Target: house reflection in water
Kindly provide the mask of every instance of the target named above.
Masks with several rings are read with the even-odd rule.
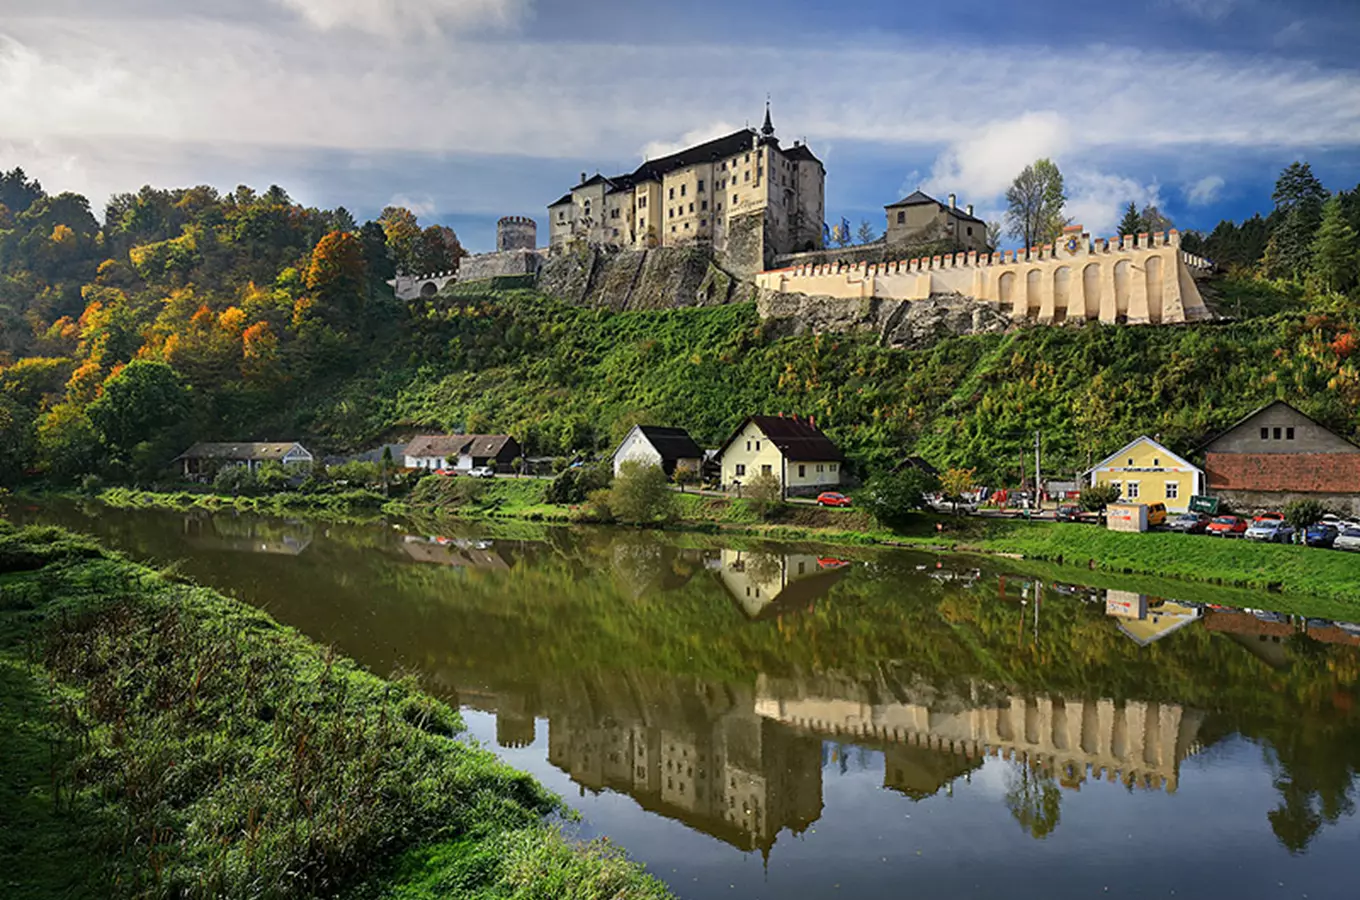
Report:
[[[401,546],[408,556],[418,562],[454,567],[507,570],[510,566],[489,541],[405,535]]]
[[[1141,646],[1146,646],[1198,620],[1201,614],[1200,608],[1174,600],[1151,599],[1146,595],[1111,589],[1106,592],[1106,614],[1121,620],[1118,627],[1123,633]]]
[[[849,563],[843,560],[807,553],[783,554],[722,549],[716,563],[716,569],[721,582],[749,619],[771,618],[785,612],[807,609],[830,590],[846,573]]]
[[[303,522],[285,522],[226,514],[210,515],[195,514],[184,517],[182,531],[186,543],[193,547],[212,550],[294,556],[300,555],[312,542],[313,530],[310,524]]]

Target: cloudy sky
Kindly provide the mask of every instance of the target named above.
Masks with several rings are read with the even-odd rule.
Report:
[[[828,166],[828,216],[883,225],[882,206],[919,186],[941,198],[952,191],[986,218],[997,216],[1005,186],[1026,161],[1051,155],[1067,175],[1070,215],[1096,233],[1113,231],[1122,204],[1155,202],[1184,229],[1267,209],[1274,177],[1290,160],[1307,159],[1332,190],[1360,183],[1360,4],[1355,0],[1153,0],[1059,5],[970,0],[923,5],[901,0],[717,0],[233,0],[0,0],[0,168],[23,167],[50,189],[85,192],[99,211],[110,193],[142,186],[280,184],[303,203],[347,207],[362,219],[392,201],[410,205],[425,222],[447,222],[477,251],[493,245],[495,218],[512,213],[546,218],[545,207],[586,171],[627,171],[652,154],[760,121],[768,93],[781,139],[805,138]]]

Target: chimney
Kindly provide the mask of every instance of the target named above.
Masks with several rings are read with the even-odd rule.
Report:
[[[587,181],[587,173],[583,171],[580,174],[580,183],[583,184]]]
[[[966,211],[969,216],[974,216],[974,208],[973,204],[968,204],[966,207]]]
[[[957,209],[956,198],[956,194],[951,193],[948,195],[949,205],[950,209]]]

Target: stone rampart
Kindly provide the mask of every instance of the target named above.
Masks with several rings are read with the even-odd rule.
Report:
[[[884,263],[804,265],[764,272],[756,277],[758,286],[768,291],[850,299],[926,300],[934,295],[951,294],[997,303],[1016,321],[1030,320],[1045,324],[1091,320],[1109,323],[1148,324],[1182,323],[1212,318],[1195,284],[1194,275],[1209,268],[1208,262],[1182,251],[1177,231],[1093,240],[1078,227],[1068,230],[1060,242],[1017,252],[943,254]]]
[[[599,307],[620,311],[722,304],[730,301],[736,280],[715,266],[710,251],[697,247],[677,247],[634,251],[583,250],[556,254],[546,261],[540,273],[538,287],[541,292],[576,305]]]
[[[515,250],[466,256],[462,259],[458,270],[414,275],[399,274],[396,278],[388,282],[394,289],[395,296],[401,300],[430,299],[434,297],[449,284],[484,280],[507,276],[537,274],[542,263],[542,254],[534,250]]]

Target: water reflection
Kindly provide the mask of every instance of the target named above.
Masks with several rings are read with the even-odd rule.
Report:
[[[491,715],[486,738],[573,798],[592,828],[620,839],[690,895],[690,873],[715,872],[713,897],[743,883],[749,896],[768,886],[784,897],[817,896],[842,883],[866,895],[896,895],[901,879],[882,879],[852,860],[865,840],[930,847],[910,815],[930,813],[933,834],[956,859],[983,844],[997,854],[922,874],[923,883],[948,895],[1007,890],[1006,871],[1028,858],[1008,840],[1042,838],[1046,862],[1065,865],[1079,887],[1105,827],[1130,859],[1157,854],[1167,832],[1179,828],[1202,843],[1196,867],[1176,867],[1174,885],[1144,867],[1122,870],[1134,894],[1181,886],[1231,863],[1242,891],[1286,871],[1316,898],[1348,867],[1360,831],[1352,814],[1360,755],[1360,625],[1263,613],[1261,596],[1206,587],[1163,598],[1117,580],[1085,585],[1014,573],[991,563],[902,552],[854,551],[602,530],[548,530],[510,538],[471,526],[432,536],[401,527],[317,525],[240,517],[50,508],[34,517],[91,531],[132,554],[161,561],[181,558],[186,574],[233,592],[376,670],[415,669],[450,702]],[[717,841],[732,857],[677,843],[667,821]],[[762,880],[742,882],[741,853],[765,856]],[[1212,848],[1218,834],[1232,834],[1230,849]],[[630,797],[636,813],[609,801]]]

